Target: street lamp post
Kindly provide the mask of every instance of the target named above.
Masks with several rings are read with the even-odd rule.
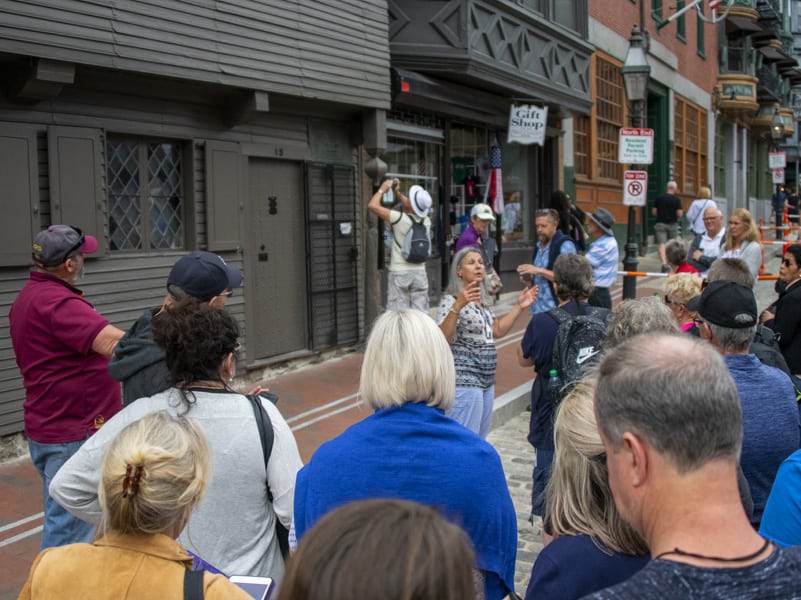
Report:
[[[651,69],[648,63],[641,33],[637,25],[634,25],[629,42],[629,48],[626,55],[622,71],[627,98],[631,106],[630,121],[632,128],[644,128],[644,107],[647,96],[647,87]],[[638,264],[638,247],[635,234],[636,220],[636,206],[629,206],[628,215],[627,238],[623,263],[624,270],[628,272],[636,271]],[[636,276],[625,275],[623,283],[623,299],[632,299],[636,297]]]
[[[770,132],[772,143],[772,151],[779,151],[779,142],[783,139],[784,129],[784,123],[779,112],[779,108],[776,107],[770,123]],[[783,235],[781,227],[782,223],[782,218],[783,210],[775,209],[775,202],[781,198],[781,183],[776,183],[775,186],[774,196],[776,200],[772,199],[771,203],[775,216],[775,223],[776,227],[775,234],[775,240],[783,239]]]

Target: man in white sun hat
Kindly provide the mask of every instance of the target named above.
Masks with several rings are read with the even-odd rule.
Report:
[[[427,312],[429,308],[428,287],[428,279],[426,271],[425,257],[430,251],[430,232],[431,222],[428,216],[432,203],[431,195],[419,185],[412,185],[407,196],[401,193],[397,184],[393,185],[393,180],[385,179],[367,204],[371,211],[390,225],[393,239],[388,278],[387,309],[412,308]],[[391,188],[403,207],[402,212],[382,205],[381,199]],[[407,240],[407,236],[415,225],[423,225],[425,233],[420,236],[426,238]],[[422,250],[424,254],[407,252],[410,240],[412,245]]]

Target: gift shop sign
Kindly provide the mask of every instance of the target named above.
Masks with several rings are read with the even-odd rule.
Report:
[[[534,105],[513,105],[510,110],[508,133],[508,143],[514,142],[522,144],[535,144],[544,145],[548,111],[548,106],[539,107]]]
[[[654,130],[649,128],[621,128],[619,136],[619,153],[618,162],[625,164],[653,164]]]
[[[648,175],[647,171],[640,171],[628,170],[624,172],[624,186],[623,195],[624,205],[629,206],[646,206],[647,179]]]

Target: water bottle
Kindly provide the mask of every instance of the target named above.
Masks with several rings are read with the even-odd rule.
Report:
[[[549,373],[549,377],[548,388],[551,393],[552,397],[555,397],[560,391],[564,385],[556,369],[551,369]]]

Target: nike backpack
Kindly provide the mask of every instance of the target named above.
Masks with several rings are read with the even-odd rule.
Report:
[[[555,370],[562,383],[560,389],[552,391],[552,400],[556,405],[571,391],[576,384],[598,360],[602,343],[606,336],[606,321],[610,313],[608,309],[590,306],[585,309],[581,303],[577,303],[580,313],[575,316],[560,308],[549,310],[547,314],[559,324],[553,349],[551,370]]]

